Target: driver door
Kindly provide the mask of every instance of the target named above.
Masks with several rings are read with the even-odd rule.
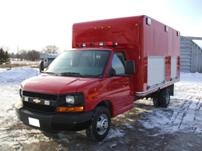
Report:
[[[133,98],[130,87],[130,76],[126,75],[124,61],[119,55],[115,53],[113,57],[112,62],[111,71],[114,71],[109,73],[112,75],[109,75],[108,84],[107,89],[113,104],[113,108],[115,116],[116,115],[122,113],[132,108],[133,104]]]

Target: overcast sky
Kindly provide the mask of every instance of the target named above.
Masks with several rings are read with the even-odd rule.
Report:
[[[0,0],[0,46],[7,47],[12,51],[16,51],[18,49],[33,49],[40,50],[47,45],[56,45],[62,50],[70,49],[71,47],[72,24],[76,22],[90,21],[93,20],[106,19],[120,17],[142,15],[147,15],[160,21],[180,31],[181,35],[188,36],[197,36],[202,37],[202,0]]]

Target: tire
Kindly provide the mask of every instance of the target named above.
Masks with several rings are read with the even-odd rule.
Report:
[[[167,88],[162,90],[161,89],[159,96],[160,107],[166,107],[164,108],[168,107],[168,106],[170,102],[170,96],[169,89]]]
[[[161,105],[157,94],[154,94],[152,97],[152,99],[154,107],[160,107]]]
[[[169,90],[170,96],[174,96],[174,84],[170,86],[169,85]]]
[[[88,129],[86,129],[86,134],[91,140],[96,141],[100,141],[104,139],[107,135],[109,131],[111,123],[111,118],[110,113],[108,109],[108,108],[101,106],[96,108],[95,112],[90,125]]]
[[[168,107],[168,106],[170,102],[170,91],[169,90],[171,89],[167,88],[164,88],[166,89],[163,89],[159,92],[155,92],[157,93],[153,94],[152,98],[154,107]]]

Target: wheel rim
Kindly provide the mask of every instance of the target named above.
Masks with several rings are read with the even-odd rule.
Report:
[[[106,114],[101,114],[98,118],[96,126],[96,130],[99,135],[103,135],[107,130],[109,126],[109,123],[108,118]]]

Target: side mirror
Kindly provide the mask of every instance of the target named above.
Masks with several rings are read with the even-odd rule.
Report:
[[[133,61],[126,61],[125,64],[126,74],[130,75],[135,73],[135,65]]]
[[[109,72],[109,77],[111,77],[116,75],[116,72],[112,67]]]
[[[43,72],[44,70],[44,61],[41,61],[39,67],[40,72]]]

